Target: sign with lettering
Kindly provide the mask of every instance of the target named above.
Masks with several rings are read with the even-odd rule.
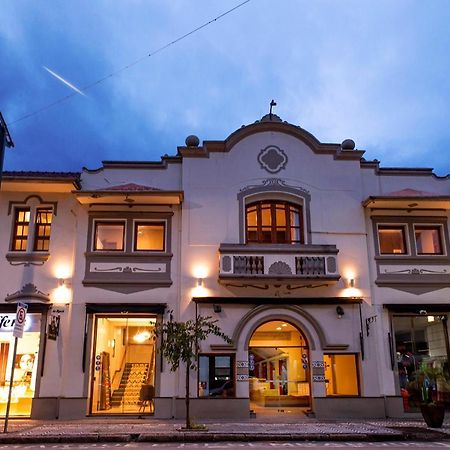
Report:
[[[237,378],[236,378],[238,382],[244,382],[249,380],[249,375],[247,374],[237,374]]]
[[[11,333],[13,331],[16,319],[16,314],[0,314],[0,333],[4,333],[7,332]],[[29,332],[40,331],[40,314],[26,314],[24,328],[24,332]]]
[[[247,361],[236,361],[236,367],[239,368],[248,368],[249,366],[249,362]]]
[[[18,302],[17,307],[15,321],[13,331],[13,336],[18,338],[22,338],[25,325],[26,315],[28,307],[28,305],[24,303]]]
[[[325,368],[325,362],[323,361],[312,361],[312,367],[315,368]]]

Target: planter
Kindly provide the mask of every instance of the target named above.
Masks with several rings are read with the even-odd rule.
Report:
[[[421,404],[420,408],[423,417],[428,427],[435,428],[441,428],[442,426],[445,414],[445,407],[440,404],[428,403],[430,404]]]

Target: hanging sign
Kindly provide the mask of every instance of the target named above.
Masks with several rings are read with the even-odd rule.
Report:
[[[24,303],[18,302],[17,304],[16,317],[13,332],[13,336],[17,338],[22,338],[23,336],[24,327],[26,318],[27,308],[28,310],[28,305]]]

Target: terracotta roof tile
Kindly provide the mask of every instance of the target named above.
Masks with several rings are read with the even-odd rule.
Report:
[[[440,194],[433,193],[425,191],[416,190],[411,188],[408,188],[398,191],[391,192],[383,195],[386,195],[384,196],[401,197],[433,197],[440,196]]]
[[[99,190],[126,191],[159,191],[160,189],[148,186],[138,184],[134,183],[129,183],[125,184],[113,186],[106,188],[101,189]]]

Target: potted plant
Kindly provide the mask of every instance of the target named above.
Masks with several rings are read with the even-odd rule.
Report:
[[[437,387],[438,381],[445,381],[446,377],[441,368],[431,367],[423,362],[417,372],[416,370],[416,379],[421,389],[422,402],[420,406],[422,415],[428,427],[437,428],[443,427],[442,426],[445,414],[445,407],[442,403],[437,401]]]

